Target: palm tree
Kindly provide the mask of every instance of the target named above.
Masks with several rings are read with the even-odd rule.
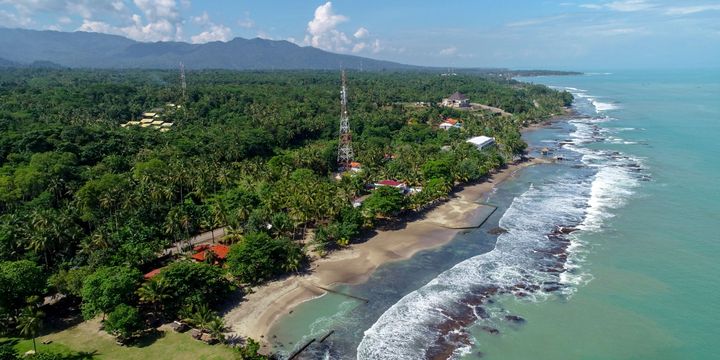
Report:
[[[18,318],[18,323],[17,328],[22,336],[28,337],[32,338],[33,346],[33,350],[37,353],[36,343],[35,339],[39,331],[42,326],[42,318],[45,314],[33,306],[29,306],[24,308]]]
[[[195,312],[191,315],[191,320],[194,325],[202,330],[206,330],[211,322],[217,316],[207,306],[203,304],[196,307]]]
[[[224,331],[225,333],[225,325],[223,320],[220,316],[216,316],[207,324],[207,329],[212,337],[223,343],[225,339]]]
[[[152,304],[157,317],[158,309],[158,305],[162,306],[163,302],[171,298],[171,294],[169,294],[169,285],[163,276],[158,276],[152,280],[143,284],[137,291],[140,301],[144,303]]]

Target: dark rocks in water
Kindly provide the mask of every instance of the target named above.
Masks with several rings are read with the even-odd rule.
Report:
[[[479,351],[476,354],[476,358],[483,358],[485,354],[483,352]]]
[[[569,234],[573,232],[578,230],[577,228],[573,227],[558,226],[556,230],[556,233],[561,234]]]
[[[509,232],[505,229],[500,227],[496,227],[487,231],[488,234],[494,235],[498,235]]]
[[[506,315],[504,318],[509,321],[517,324],[521,324],[526,322],[527,321],[523,318],[519,316],[515,315]]]
[[[515,296],[519,298],[524,298],[528,296],[529,294],[525,292],[521,291],[518,291],[514,293]]]
[[[549,286],[544,288],[543,290],[546,292],[554,292],[559,290],[562,288],[559,286],[555,285],[553,286]]]
[[[483,325],[485,326],[481,326],[481,330],[493,335],[499,335],[500,333],[501,332],[497,329],[489,326]]]
[[[476,306],[478,307],[475,307],[475,315],[480,319],[487,319],[490,317],[486,309],[480,306]]]

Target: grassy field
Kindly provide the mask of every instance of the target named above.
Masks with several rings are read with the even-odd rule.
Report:
[[[88,321],[60,332],[53,333],[37,338],[37,344],[38,352],[49,351],[71,354],[82,353],[76,359],[92,359],[115,360],[145,359],[160,360],[164,359],[183,360],[217,360],[234,359],[234,351],[222,345],[207,345],[191,338],[189,332],[180,334],[170,330],[163,331],[160,336],[145,341],[133,346],[118,346],[113,337],[99,330],[99,323],[95,321]],[[32,341],[22,339],[15,345],[16,349],[22,353],[32,349]],[[52,340],[51,344],[45,345],[41,343],[47,340]]]

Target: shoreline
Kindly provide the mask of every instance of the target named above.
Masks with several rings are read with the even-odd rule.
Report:
[[[399,229],[383,230],[377,229],[376,234],[365,241],[331,253],[327,256],[313,261],[307,273],[289,276],[281,280],[276,280],[252,289],[252,293],[246,294],[241,302],[224,314],[225,321],[231,329],[232,335],[252,338],[260,342],[265,350],[270,346],[267,340],[273,336],[269,332],[277,321],[300,304],[323,295],[328,291],[323,290],[338,284],[356,284],[365,282],[378,267],[386,263],[408,259],[420,251],[431,249],[447,244],[464,228],[477,227],[478,223],[469,226],[458,223],[472,223],[475,213],[485,206],[478,202],[484,198],[500,183],[512,177],[520,169],[540,163],[548,163],[545,158],[531,158],[525,161],[508,165],[480,183],[465,186],[451,195],[450,200],[436,206],[417,218],[403,221]],[[449,213],[463,218],[459,221]]]

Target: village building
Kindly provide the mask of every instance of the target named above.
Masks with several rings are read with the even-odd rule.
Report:
[[[230,249],[229,246],[219,244],[213,245],[199,245],[194,248],[195,253],[191,257],[194,261],[202,262],[206,261],[208,251],[213,251],[217,263],[218,262],[222,262],[225,260]]]
[[[444,106],[449,107],[466,108],[470,107],[470,103],[468,97],[463,94],[459,92],[456,92],[448,98],[443,99],[442,104]]]
[[[452,128],[460,128],[462,127],[462,123],[458,120],[451,118],[447,118],[446,120],[439,125],[439,128],[447,131],[448,130]]]
[[[483,136],[476,136],[465,141],[474,145],[479,149],[477,150],[482,150],[486,148],[495,144],[495,139],[491,137]]]
[[[382,180],[373,184],[375,188],[382,187],[393,187],[398,189],[402,191],[402,192],[406,192],[408,189],[407,185],[405,183],[394,180]]]

